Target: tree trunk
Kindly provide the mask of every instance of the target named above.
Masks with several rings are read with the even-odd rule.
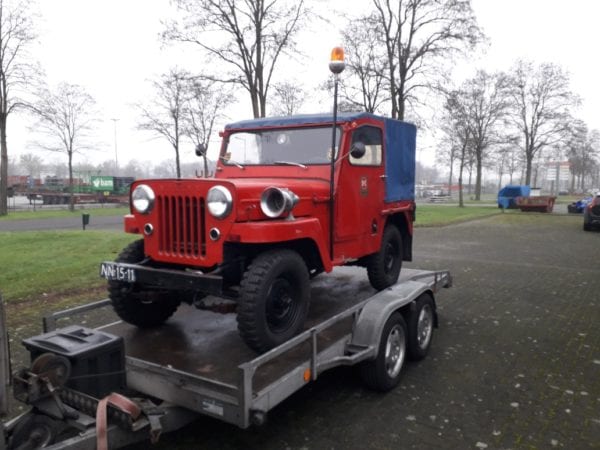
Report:
[[[70,194],[69,199],[69,211],[73,212],[75,208],[74,207],[75,202],[73,184],[73,174],[72,161],[73,151],[69,149],[68,154],[68,160],[69,182],[69,190]]]
[[[524,185],[530,185],[532,172],[532,165],[533,155],[528,152],[526,154],[526,169]]]
[[[6,134],[7,118],[7,113],[1,113],[0,116],[0,216],[4,216],[8,214],[8,158]]]
[[[476,175],[475,196],[475,200],[479,201],[481,198],[482,173],[482,153],[480,149],[476,154]]]

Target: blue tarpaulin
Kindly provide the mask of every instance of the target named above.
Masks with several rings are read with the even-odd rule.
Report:
[[[530,186],[526,185],[507,185],[499,191],[498,196],[498,207],[506,209],[511,208],[516,208],[516,204],[515,199],[520,196],[525,197],[529,197],[531,191]]]

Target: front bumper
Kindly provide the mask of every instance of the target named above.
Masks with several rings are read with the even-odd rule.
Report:
[[[112,262],[107,261],[101,263],[99,273],[101,277],[111,281],[117,281],[126,283],[137,284],[151,288],[169,290],[202,292],[206,294],[215,295],[219,295],[223,294],[223,277],[218,275],[205,274],[198,271],[189,271],[157,268],[153,268],[136,264]]]

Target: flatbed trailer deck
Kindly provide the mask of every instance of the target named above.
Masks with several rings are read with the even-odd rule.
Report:
[[[109,448],[116,448],[179,428],[201,415],[208,415],[243,428],[264,423],[267,412],[329,368],[345,365],[350,366],[363,362],[373,364],[382,357],[381,342],[387,338],[383,334],[388,322],[401,313],[410,324],[418,300],[425,294],[432,297],[440,289],[451,285],[451,275],[446,271],[403,270],[400,281],[392,287],[380,292],[373,290],[362,270],[350,267],[338,268],[331,274],[316,278],[311,285],[312,302],[306,331],[268,352],[259,356],[245,345],[238,334],[234,315],[214,313],[185,305],[163,326],[144,330],[120,321],[102,326],[98,330],[123,338],[126,357],[127,389],[123,392],[141,406],[142,414],[135,419],[123,420],[125,427],[111,423],[108,429]],[[97,422],[93,413],[97,407],[98,400],[63,387],[60,393],[63,410],[71,411],[59,422],[76,430],[76,434],[45,446],[52,449],[97,448]],[[53,314],[44,320],[45,331],[53,331],[61,319],[108,305],[108,300]],[[50,395],[32,402],[36,414],[48,415],[57,422],[56,396]],[[9,437],[23,418],[19,417],[3,425],[0,448],[16,448]],[[405,349],[414,344],[416,330],[408,324],[408,335],[400,356],[404,358]],[[27,384],[45,383],[34,375]],[[434,304],[431,327],[438,323]]]

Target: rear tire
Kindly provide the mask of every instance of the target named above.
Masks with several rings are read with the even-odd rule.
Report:
[[[142,328],[154,327],[162,324],[176,311],[180,303],[173,292],[145,289],[141,285],[114,281],[108,281],[108,293],[114,309],[118,316],[124,321]],[[145,259],[143,239],[130,243],[118,256],[115,262],[138,263]]]
[[[396,283],[399,277],[402,265],[403,253],[402,237],[400,232],[396,226],[392,225],[387,225],[384,230],[381,243],[381,247],[379,252],[368,257],[367,262],[367,271],[369,280],[372,286],[378,290],[382,290]]]
[[[238,329],[242,338],[250,348],[260,353],[265,352],[285,342],[297,334],[302,330],[307,316],[310,297],[309,275],[305,262],[299,254],[290,250],[271,250],[258,255],[252,262],[244,274],[241,283],[241,293],[237,310]]]
[[[407,351],[409,359],[416,361],[421,360],[426,356],[430,348],[433,335],[435,316],[435,307],[433,299],[430,294],[424,293],[415,301],[415,309],[409,314],[408,321],[408,342]]]
[[[360,367],[360,373],[366,385],[371,389],[383,392],[391,390],[399,383],[405,359],[407,344],[407,329],[406,324],[402,316],[399,312],[394,312],[388,319],[383,329],[378,348],[378,352],[375,360],[365,361]]]

